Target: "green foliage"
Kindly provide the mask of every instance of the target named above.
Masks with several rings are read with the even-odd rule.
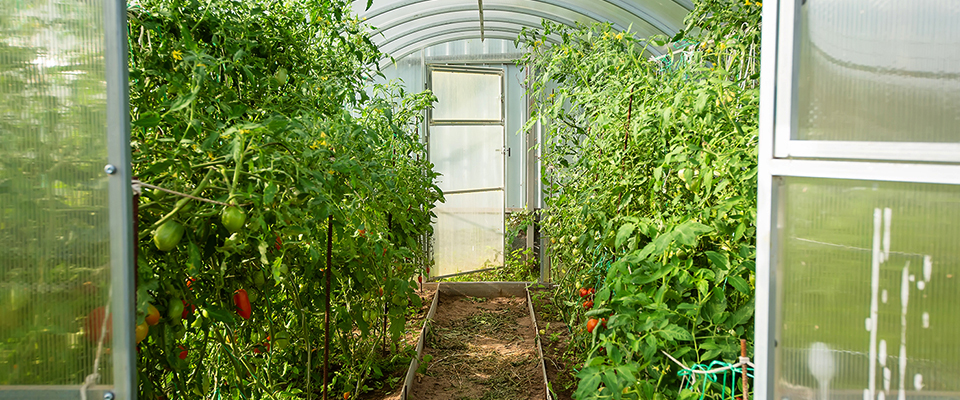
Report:
[[[199,309],[181,323],[162,320],[139,347],[139,377],[141,398],[195,398],[199,396],[239,398],[305,398],[321,391],[327,258],[332,259],[330,338],[331,393],[361,393],[368,378],[386,378],[382,370],[409,361],[409,350],[398,347],[408,313],[421,306],[412,277],[427,264],[423,238],[430,232],[431,207],[441,196],[415,125],[435,99],[430,93],[410,95],[387,85],[367,91],[366,82],[378,72],[370,68],[382,57],[359,20],[349,13],[349,1],[213,1],[147,0],[129,8],[134,175],[146,183],[241,207],[246,219],[230,223],[232,232],[220,222],[223,206],[149,190],[140,198],[139,229],[140,234],[139,283],[151,286],[137,297],[142,310],[151,302],[166,316],[170,299],[182,299]],[[183,240],[168,252],[159,252],[146,238],[168,219],[185,226]],[[250,320],[235,317],[232,294],[241,287],[249,294],[253,311]],[[180,345],[190,351],[184,360],[179,359]],[[332,238],[327,235],[328,217],[333,223]]]
[[[755,243],[758,100],[759,5],[713,0],[700,2],[687,20],[687,29],[676,37],[642,40],[604,25],[569,27],[546,23],[541,30],[525,31],[521,38],[531,50],[522,62],[537,71],[530,93],[540,99],[534,118],[550,122],[549,138],[544,145],[544,183],[552,188],[543,229],[552,244],[553,271],[560,286],[557,303],[567,305],[569,322],[587,337],[586,356],[576,396],[580,399],[677,397],[680,386],[676,366],[660,353],[666,351],[689,365],[713,359],[737,360],[739,338],[753,338],[753,300]],[[577,290],[596,286],[593,309],[583,310]],[[655,44],[670,49],[667,56],[652,60],[645,50]],[[583,327],[587,317],[607,320],[589,335]],[[563,42],[554,46],[543,45],[543,35],[558,34]]]

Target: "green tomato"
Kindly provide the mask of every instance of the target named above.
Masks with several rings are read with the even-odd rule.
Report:
[[[253,278],[254,282],[254,283],[258,288],[262,288],[264,286],[265,282],[265,278],[264,274],[262,270],[258,269],[255,273]]]
[[[399,294],[394,294],[392,297],[392,301],[394,305],[401,307],[405,307],[407,304],[407,299],[403,296]]]
[[[183,226],[176,222],[171,220],[164,223],[154,231],[154,242],[157,248],[162,251],[168,251],[174,249],[181,239],[184,233],[184,229]]]
[[[280,350],[282,350],[289,345],[289,337],[288,333],[284,331],[281,331],[276,333],[273,339],[273,348]]]
[[[172,323],[179,324],[181,321],[184,308],[184,305],[181,299],[175,296],[171,296],[168,301],[167,310],[168,314],[168,318]]]
[[[244,227],[246,219],[246,215],[238,206],[225,207],[221,213],[221,222],[230,233],[235,233]]]

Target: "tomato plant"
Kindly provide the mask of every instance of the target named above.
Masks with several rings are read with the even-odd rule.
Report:
[[[139,199],[140,247],[138,301],[153,304],[167,315],[141,344],[139,371],[140,395],[144,398],[211,398],[316,397],[321,390],[325,336],[330,335],[330,392],[363,393],[376,366],[410,354],[399,345],[409,307],[421,307],[415,278],[424,268],[432,205],[442,197],[416,126],[435,98],[429,93],[408,94],[389,84],[371,86],[381,54],[369,39],[369,32],[344,0],[313,2],[262,0],[253,2],[148,0],[129,7],[133,173],[142,181],[208,201],[147,189]],[[331,290],[330,331],[324,331],[325,290]],[[395,298],[370,297],[381,287]],[[324,279],[330,257],[332,281],[328,289]],[[327,222],[332,220],[332,235],[327,234]],[[151,235],[157,243],[144,246]]]
[[[640,39],[606,25],[569,27],[547,23],[539,30],[525,30],[520,39],[530,50],[521,62],[539,73],[528,80],[531,95],[539,99],[533,121],[550,120],[550,131],[543,152],[544,180],[551,186],[541,227],[552,245],[554,275],[559,284],[556,303],[564,305],[571,326],[587,320],[588,333],[578,339],[584,361],[575,398],[677,398],[678,379],[675,365],[660,352],[665,351],[689,365],[719,359],[736,363],[740,337],[752,340],[753,294],[755,243],[760,6],[725,0],[698,1],[683,31],[671,38]],[[650,58],[649,48],[668,49],[664,57]],[[585,287],[596,288],[591,309],[580,303],[592,294]],[[563,39],[556,45],[544,45],[547,33]],[[598,323],[609,328],[593,332]]]

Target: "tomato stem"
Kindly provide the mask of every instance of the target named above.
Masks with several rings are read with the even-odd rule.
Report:
[[[236,163],[234,171],[234,175],[230,187],[229,194],[227,202],[229,203],[235,196],[236,187],[239,180],[240,175],[242,171],[242,167],[245,151],[245,141],[243,137],[237,132],[237,137],[239,141],[239,148],[238,153],[236,159]]]
[[[152,225],[151,228],[155,228],[158,227],[172,218],[192,199],[187,198],[183,198],[178,200],[173,210],[172,210]],[[208,172],[190,195],[197,197],[206,187],[215,170],[208,171]],[[148,233],[148,229],[141,233],[144,234]]]

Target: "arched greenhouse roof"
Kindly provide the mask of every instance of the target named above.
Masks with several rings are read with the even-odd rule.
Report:
[[[610,22],[616,30],[629,30],[640,36],[666,35],[673,36],[683,27],[683,19],[693,8],[692,0],[374,0],[368,9],[366,0],[358,0],[353,3],[353,9],[375,29],[373,39],[384,52],[397,59],[428,47],[465,39],[492,39],[515,40],[523,28],[539,28],[543,19],[570,26],[580,23]]]

